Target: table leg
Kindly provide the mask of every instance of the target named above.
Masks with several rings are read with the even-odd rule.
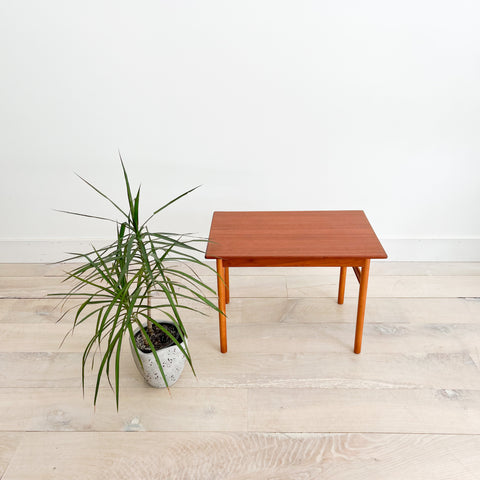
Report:
[[[230,296],[229,277],[229,267],[224,267],[224,275],[226,295],[225,296],[225,303],[228,304],[230,303]]]
[[[366,259],[363,267],[362,267],[360,280],[359,295],[357,313],[356,329],[355,336],[354,353],[359,354],[361,351],[362,340],[364,320],[366,302],[368,282],[370,262],[370,259]]]
[[[345,288],[346,278],[347,268],[346,266],[342,266],[341,268],[340,266],[340,278],[339,282],[338,299],[338,304],[343,304],[344,302],[344,298]]]
[[[224,281],[225,271],[222,259],[216,259],[217,275],[218,303],[219,311],[219,320],[220,342],[220,349],[222,353],[227,353],[227,343],[226,320],[226,286]]]

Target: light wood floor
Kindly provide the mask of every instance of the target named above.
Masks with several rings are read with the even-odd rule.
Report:
[[[187,370],[170,392],[148,388],[136,371],[128,349],[123,352],[120,411],[116,412],[113,394],[105,384],[95,413],[92,406],[93,375],[88,376],[86,398],[81,397],[80,367],[82,351],[89,334],[88,326],[78,329],[59,350],[59,344],[69,328],[71,317],[55,324],[60,312],[51,310],[56,302],[45,295],[60,289],[62,266],[0,264],[0,476],[1,480],[58,479],[171,479],[302,479],[422,479],[480,479],[480,263],[409,263],[373,262],[371,272],[362,355],[353,354],[354,325],[358,285],[351,269],[348,274],[345,305],[336,305],[338,269],[231,269],[232,299],[228,309],[229,354],[219,354],[217,317],[195,315],[186,319],[197,377]],[[200,271],[213,286],[216,278]]]

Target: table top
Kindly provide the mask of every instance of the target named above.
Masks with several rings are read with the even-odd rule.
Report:
[[[291,259],[335,259],[350,258],[361,259],[388,258],[370,223],[362,210],[353,211],[286,211],[242,212],[214,212],[206,255],[206,259],[282,259],[287,261]]]

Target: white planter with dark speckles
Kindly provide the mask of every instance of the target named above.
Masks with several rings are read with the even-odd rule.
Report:
[[[168,382],[168,386],[172,386],[179,378],[185,366],[186,358],[177,345],[173,345],[165,349],[157,350],[157,354]],[[154,353],[145,353],[138,349],[142,364],[140,364],[130,337],[130,345],[134,361],[138,369],[149,385],[156,388],[165,388],[166,386],[153,354]],[[136,329],[135,335],[140,330]],[[185,342],[181,342],[182,348]]]

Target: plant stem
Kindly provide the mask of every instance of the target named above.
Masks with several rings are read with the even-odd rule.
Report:
[[[153,334],[153,328],[152,324],[150,320],[147,320],[147,330],[149,335],[152,336]],[[147,303],[149,308],[149,317],[150,315],[151,299],[150,294],[147,299]]]

